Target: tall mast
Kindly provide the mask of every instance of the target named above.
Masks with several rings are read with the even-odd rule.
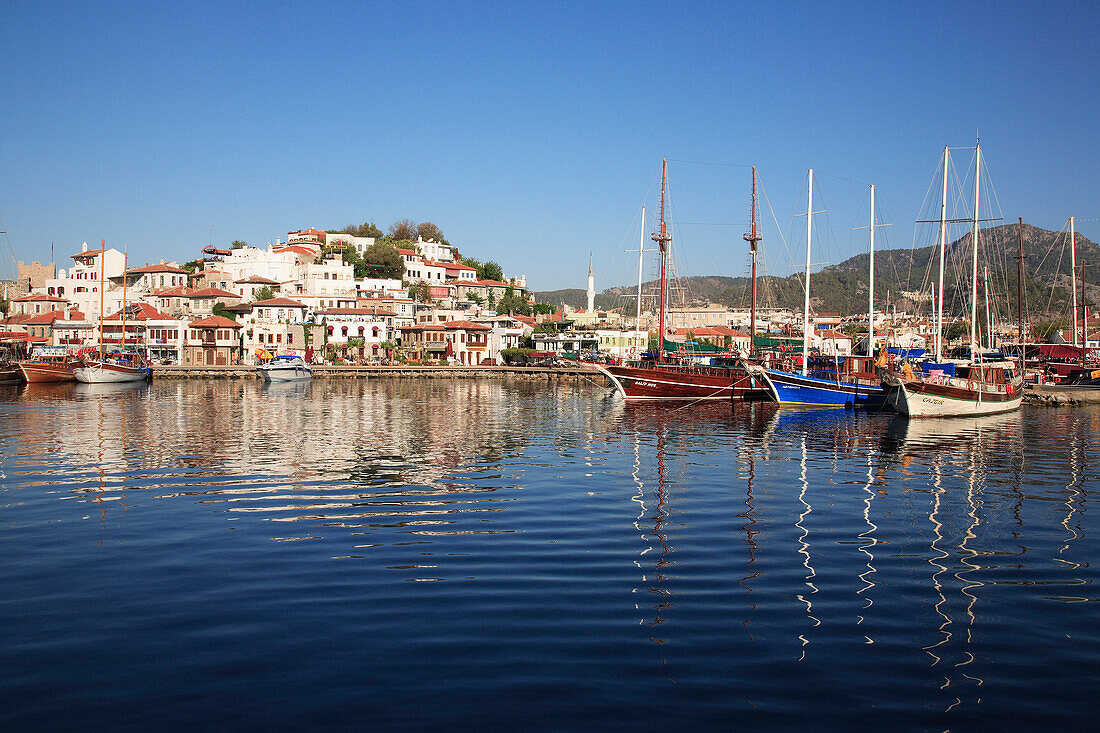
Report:
[[[867,352],[868,356],[874,356],[874,351],[873,347],[874,339],[874,247],[875,225],[875,187],[872,183],[870,186],[870,222],[869,226],[870,242],[869,250],[870,254],[869,273],[869,307],[868,312],[869,320],[868,343]]]
[[[124,253],[123,283],[122,294],[121,327],[122,325],[121,350],[125,352],[126,344],[125,345],[126,338],[126,281],[127,259],[127,254]]]
[[[1085,298],[1085,264],[1082,262],[1081,269],[1081,349],[1081,363],[1085,364],[1085,355],[1087,343],[1087,306]]]
[[[1077,314],[1077,299],[1076,266],[1075,231],[1074,232],[1075,220],[1072,215],[1069,220],[1070,226],[1071,266],[1072,317],[1073,321],[1073,346],[1078,346],[1078,338],[1076,322]]]
[[[1023,240],[1022,217],[1018,218],[1018,254],[1017,258],[1018,262],[1018,342],[1020,346],[1020,351],[1021,365],[1023,364],[1024,352],[1023,302],[1023,262],[1025,257],[1023,253]]]
[[[945,145],[943,156],[943,168],[940,229],[938,298],[936,306],[937,310],[937,324],[935,338],[935,357],[937,364],[942,358],[944,285],[945,256],[946,238],[946,217],[949,150]]]
[[[103,328],[104,310],[104,287],[105,281],[104,277],[105,253],[105,240],[101,240],[101,249],[99,257],[100,279],[100,285],[99,289],[100,293],[99,326],[99,356],[101,360],[104,355],[104,332]]]
[[[756,167],[752,166],[752,173],[751,228],[751,233],[744,235],[744,239],[749,243],[751,255],[751,296],[750,319],[750,343],[749,352],[750,356],[755,354],[756,309],[757,301],[757,253],[758,243],[762,238],[758,235],[756,215],[757,198],[756,185]]]
[[[981,163],[980,144],[976,144],[976,155],[974,197],[972,248],[971,308],[971,332],[970,336],[971,356],[972,360],[976,358],[976,350],[978,342],[977,335],[978,331],[977,326],[977,291],[978,269],[977,263],[978,253],[978,233],[980,190],[980,167]]]
[[[807,232],[806,253],[806,272],[804,306],[804,334],[801,372],[804,377],[808,372],[808,356],[810,319],[809,312],[810,302],[809,298],[810,288],[811,249],[812,229],[812,204],[813,168],[808,171]]]
[[[671,239],[667,231],[667,224],[665,216],[665,206],[667,179],[667,159],[663,159],[662,166],[662,181],[660,207],[660,220],[659,231],[653,235],[652,240],[658,244],[660,259],[659,336],[658,361],[664,361],[664,343],[666,327],[667,258],[668,252],[668,245]]]
[[[643,204],[641,214],[641,223],[638,264],[638,282],[636,319],[635,326],[636,330],[640,330],[641,326],[640,316],[641,312],[642,294],[643,262],[645,231],[645,207]]]

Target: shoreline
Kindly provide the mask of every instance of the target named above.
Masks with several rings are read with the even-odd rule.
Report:
[[[501,366],[432,366],[410,365],[382,366],[347,366],[317,365],[311,367],[314,379],[348,379],[390,377],[417,378],[461,378],[502,379],[508,377],[516,377],[532,380],[590,380],[594,377],[603,378],[597,369],[587,366],[575,367]],[[180,365],[161,365],[152,367],[154,379],[263,379],[254,367],[240,365],[216,366]]]

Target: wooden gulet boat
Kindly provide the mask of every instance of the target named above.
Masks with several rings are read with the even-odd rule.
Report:
[[[659,228],[652,238],[658,245],[660,269],[659,321],[660,344],[657,361],[615,365],[597,365],[598,370],[606,376],[621,396],[628,401],[702,401],[738,399],[765,396],[765,384],[739,366],[707,366],[671,363],[666,356],[664,346],[667,312],[667,262],[672,239],[665,219],[665,205],[667,186],[667,159],[662,162],[662,179]],[[755,172],[753,168],[753,235],[755,238]],[[757,238],[752,242],[754,252]]]
[[[910,367],[884,371],[882,378],[884,388],[888,390],[887,404],[908,417],[939,417],[988,415],[1020,409],[1023,395],[1022,374],[1013,372],[1014,366],[1011,362],[983,363],[980,356],[977,326],[977,295],[981,151],[980,144],[975,146],[976,161],[972,221],[971,326],[971,360],[967,363],[954,365],[955,374],[916,372]],[[937,325],[942,327],[943,285],[947,190],[949,151],[945,146],[943,157],[943,185],[940,226],[940,282]],[[937,334],[937,363],[939,355],[941,336]]]
[[[99,352],[96,358],[83,357],[79,366],[73,368],[73,373],[78,382],[91,384],[106,383],[125,383],[145,381],[151,377],[151,370],[141,356],[135,352],[126,352],[125,347],[126,330],[125,323],[126,258],[123,265],[122,329],[121,350],[108,354],[104,354],[104,336],[103,325],[105,270],[105,240],[102,247],[104,254],[100,254],[100,293]]]
[[[75,381],[74,368],[80,365],[80,359],[71,355],[62,347],[43,347],[38,349],[31,359],[19,363],[18,367],[24,380],[28,383],[41,383],[70,382]]]

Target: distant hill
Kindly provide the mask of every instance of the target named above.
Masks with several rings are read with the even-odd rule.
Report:
[[[1042,318],[1067,312],[1069,297],[1069,253],[1060,246],[1069,238],[1064,234],[1024,224],[1023,231],[1025,262],[1025,301],[1031,318]],[[902,293],[929,292],[938,275],[937,247],[876,251],[875,302],[884,303],[887,297],[900,309],[911,310],[920,305]],[[850,315],[866,312],[868,293],[868,254],[864,253],[824,268],[811,276],[812,304],[816,310]],[[1003,314],[1005,289],[1015,313],[1017,284],[1016,270],[1017,224],[1009,224],[982,230],[982,256],[978,268],[989,266],[990,288]],[[749,306],[749,277],[698,276],[678,279],[689,303],[720,303],[733,308]],[[948,244],[945,283],[947,313],[964,315],[970,263],[970,234]],[[772,276],[758,277],[758,304],[800,310],[805,296],[800,274],[784,278]],[[1086,265],[1086,279],[1096,282],[1087,286],[1086,298],[1091,304],[1100,300],[1100,246],[1077,234],[1077,263]],[[634,307],[636,286],[621,286],[608,289],[596,295],[597,308]],[[561,304],[584,308],[588,298],[582,288],[533,293],[538,300],[557,307]],[[656,292],[659,283],[652,281],[643,285],[643,292]]]

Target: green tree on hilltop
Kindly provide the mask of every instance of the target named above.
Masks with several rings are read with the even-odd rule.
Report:
[[[384,234],[381,229],[376,226],[374,222],[365,222],[361,225],[350,224],[345,227],[339,232],[331,232],[334,233],[344,233],[359,237],[371,237],[377,239],[383,238]]]
[[[365,250],[361,259],[366,270],[370,272],[372,277],[399,279],[403,277],[405,270],[404,260],[397,247],[393,242],[384,241],[377,241]]]
[[[503,270],[499,264],[493,261],[487,261],[476,266],[477,268],[477,275],[480,280],[486,280],[503,281],[504,277]]]
[[[442,231],[438,226],[431,222],[422,222],[416,226],[416,235],[426,241],[431,240],[445,244],[449,244],[445,238]]]
[[[407,218],[396,221],[389,228],[389,236],[396,241],[412,241],[416,238],[417,232],[416,224]]]

